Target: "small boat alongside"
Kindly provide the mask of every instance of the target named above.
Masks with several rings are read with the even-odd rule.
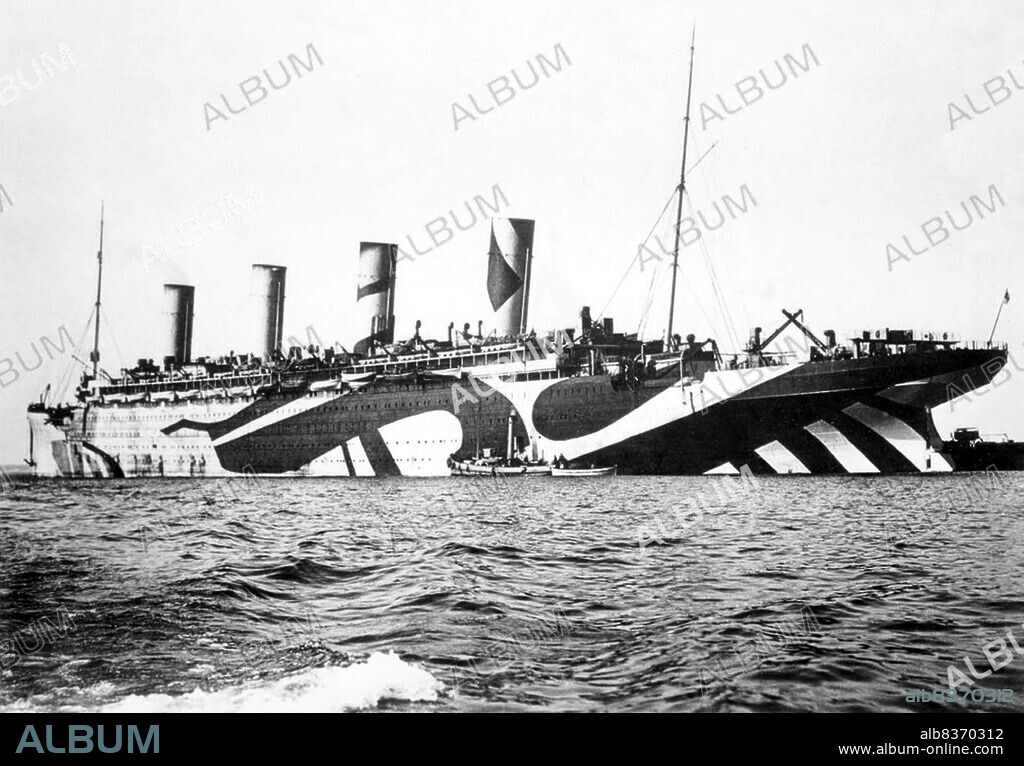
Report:
[[[617,466],[604,467],[580,468],[564,467],[560,468],[556,467],[551,467],[551,476],[556,477],[583,477],[606,476],[616,476]]]

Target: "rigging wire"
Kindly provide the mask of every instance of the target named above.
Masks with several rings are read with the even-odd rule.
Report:
[[[692,285],[689,281],[686,281],[686,285],[693,300],[693,305],[696,305],[708,326],[713,331],[714,329],[714,323],[695,292]]]
[[[701,164],[702,160],[708,156],[713,149],[717,146],[718,142],[716,141],[705,151],[691,167],[688,171],[688,174],[692,174],[693,171]],[[698,143],[696,139],[694,139],[694,143]]]
[[[709,315],[701,300],[696,293],[691,280],[686,277],[686,270],[684,264],[680,263],[681,272],[680,277],[690,295],[690,301],[686,304],[689,306],[695,306],[700,313],[704,318],[709,328],[713,328],[714,324]],[[652,276],[651,290],[648,295],[648,299],[645,308],[646,315],[643,318],[643,326],[646,328],[650,308],[655,296],[653,288],[657,279],[661,274],[660,267],[666,264],[666,260],[658,259],[657,263],[659,268]],[[665,330],[668,328],[663,328],[659,334],[664,340]]]
[[[725,303],[720,287],[720,283],[711,253],[707,247],[703,234],[698,241],[703,255],[713,294],[723,321],[725,330],[730,342],[734,344],[736,348],[740,347],[739,339],[730,313]],[[696,215],[691,202],[689,209],[691,216]]]
[[[637,250],[637,253],[627,266],[625,272],[619,281],[605,305],[595,318],[602,318],[618,291],[628,276],[634,264],[640,257],[641,250],[647,243],[673,201],[678,190],[674,188],[669,198],[655,222]]]
[[[125,368],[125,359],[119,348],[113,333],[112,325],[106,314],[105,310],[101,308],[102,317],[103,317],[108,335],[114,347],[115,351],[120,363],[121,368]]]
[[[744,347],[737,342],[743,337],[736,332],[736,316],[738,316],[742,326],[747,327],[753,326],[746,311],[747,303],[745,293],[742,288],[743,280],[732,280],[736,262],[735,248],[729,249],[719,249],[717,256],[710,254],[710,247],[707,255],[713,262],[717,259],[718,265],[725,269],[724,277],[718,276],[716,266],[716,274],[722,294],[722,299],[728,309],[724,313],[739,348]],[[708,173],[714,181],[713,185],[715,189],[721,189],[721,184],[715,177],[713,169]]]
[[[640,259],[642,251],[649,241],[679,192],[679,187],[675,187],[670,195],[658,217],[639,247],[637,253],[627,266],[625,271],[602,310],[597,314],[596,318],[602,318],[632,269],[634,262]],[[659,275],[662,258],[658,257],[645,300],[643,311],[638,322],[638,335],[641,335],[648,322],[650,309],[654,299],[654,288],[657,283],[655,276]],[[717,140],[705,151],[698,158],[688,170],[691,174],[717,145]]]
[[[700,314],[711,332],[715,332],[715,322],[711,319],[711,315],[696,291],[692,279],[684,278],[682,281],[684,282],[691,299],[691,305],[696,306]],[[707,156],[717,143],[705,151],[694,165],[694,169]],[[688,206],[692,216],[693,207],[692,196],[688,189],[686,194]],[[699,139],[694,135],[692,138],[699,151]],[[691,179],[695,177],[691,172]],[[700,179],[703,176],[695,176]],[[684,332],[680,334],[685,337]]]
[[[72,356],[72,361],[64,364],[59,374],[57,384],[54,389],[55,397],[55,401],[59,403],[60,401],[65,400],[65,395],[68,391],[74,379],[73,375],[75,359]],[[89,315],[85,322],[81,333],[78,340],[74,345],[74,349],[82,348],[92,324],[92,318],[94,313],[94,309],[90,309]],[[79,361],[78,364],[85,364]]]
[[[640,318],[638,322],[637,333],[638,338],[643,336],[648,322],[651,307],[653,303],[656,291],[655,286],[660,275],[662,262],[659,258],[657,264],[652,271],[651,280],[648,289]]]
[[[718,312],[721,316],[725,338],[737,348],[741,346],[734,319],[726,297],[725,281],[719,275],[714,257],[707,243],[707,237],[702,233],[699,239],[700,248]],[[711,197],[711,190],[720,188],[712,168],[709,172],[701,175],[706,197]],[[698,214],[694,207],[692,196],[688,195],[688,212],[691,218],[695,223]],[[701,156],[701,161],[718,145],[716,141]],[[718,335],[717,323],[709,322],[712,330]],[[699,149],[700,141],[699,136],[694,135],[694,142]],[[709,319],[705,313],[705,319]]]

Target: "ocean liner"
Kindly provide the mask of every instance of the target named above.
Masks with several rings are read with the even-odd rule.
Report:
[[[72,403],[52,403],[44,396],[29,406],[29,463],[38,475],[104,477],[342,476],[448,476],[452,465],[481,454],[539,464],[564,463],[617,467],[619,474],[792,473],[890,473],[955,470],[931,418],[931,408],[946,402],[951,385],[962,394],[991,379],[1007,361],[1004,346],[967,347],[947,336],[892,329],[863,331],[845,339],[826,329],[821,340],[804,322],[802,312],[786,312],[783,326],[766,336],[756,327],[744,348],[723,354],[715,340],[673,334],[690,103],[688,94],[676,217],[668,330],[660,339],[618,332],[611,317],[594,317],[584,306],[575,325],[537,334],[528,325],[534,220],[492,218],[486,287],[494,313],[491,327],[449,324],[443,341],[421,337],[419,321],[412,339],[395,341],[397,244],[361,242],[355,312],[359,340],[352,347],[282,346],[286,268],[262,263],[251,267],[254,338],[245,353],[193,358],[191,344],[195,287],[167,283],[157,362],[147,358],[113,376],[100,369],[99,326],[103,251],[101,218],[93,351]],[[802,334],[803,353],[772,353],[770,345],[790,327]]]

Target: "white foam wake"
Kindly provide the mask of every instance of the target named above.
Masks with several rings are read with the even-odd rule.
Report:
[[[403,661],[393,651],[386,654],[374,653],[364,662],[344,667],[314,668],[280,680],[257,686],[232,687],[214,692],[194,691],[187,694],[174,696],[165,694],[133,695],[100,708],[101,712],[338,712],[375,707],[383,700],[416,701],[436,701],[444,685],[426,670]]]

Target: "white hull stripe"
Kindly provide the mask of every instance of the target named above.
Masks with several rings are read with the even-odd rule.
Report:
[[[822,419],[805,427],[805,430],[821,442],[824,446],[842,466],[848,473],[880,473],[879,469],[837,429],[829,423]]]
[[[371,477],[375,476],[375,472],[359,437],[353,437],[346,442],[353,465],[355,476],[360,477]]]
[[[461,425],[457,417],[449,411],[435,410],[404,418],[380,427],[378,432],[402,475],[407,476],[435,476],[448,474],[447,458],[462,446],[463,434]]]
[[[854,418],[881,436],[909,460],[918,470],[945,471],[951,470],[951,466],[940,456],[932,460],[931,469],[927,465],[928,448],[925,439],[905,422],[876,408],[858,402],[844,409],[844,413]]]
[[[703,475],[739,475],[740,473],[731,462],[727,462],[715,468],[707,471]]]
[[[326,404],[338,399],[341,395],[323,398],[318,397],[305,397],[291,401],[262,416],[251,421],[231,431],[212,441],[214,446],[220,446],[290,418]]]
[[[756,449],[755,452],[770,465],[773,470],[780,474],[809,474],[810,470],[789,450],[776,440]]]
[[[350,475],[346,464],[344,452],[344,445],[339,445],[311,461],[302,473],[309,476],[341,476],[346,477]]]
[[[545,389],[559,382],[555,380],[526,383],[515,383],[494,379],[483,379],[486,383],[507,397],[519,413],[532,441],[540,443],[543,456],[547,457],[562,454],[569,459],[620,443],[686,417],[700,417],[704,412],[765,383],[800,368],[802,363],[784,366],[761,368],[750,370],[728,370],[709,373],[702,383],[692,383],[685,386],[676,383],[610,424],[593,433],[564,440],[540,438],[532,417],[537,397]]]

